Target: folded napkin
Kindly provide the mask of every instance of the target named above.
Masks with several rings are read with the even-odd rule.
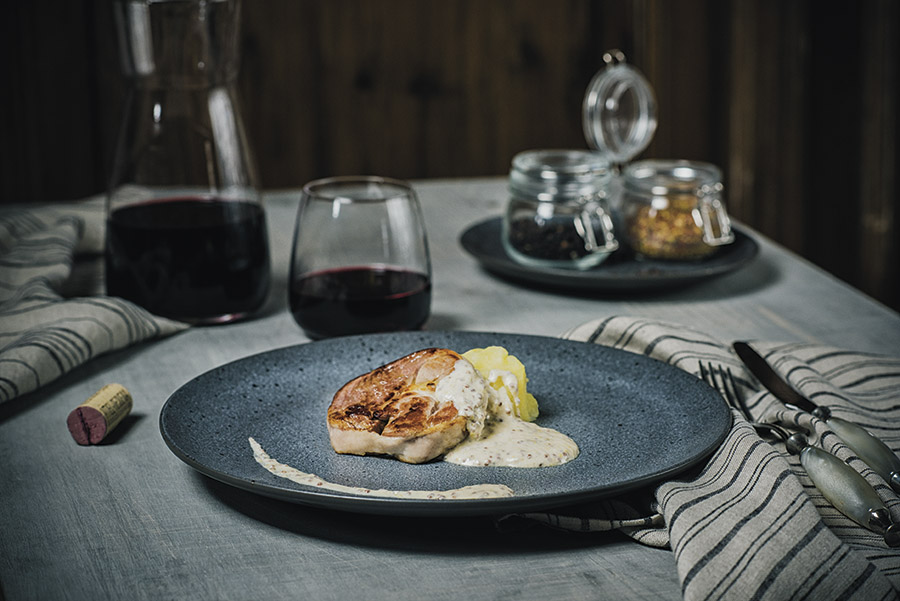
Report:
[[[734,425],[726,440],[703,467],[645,493],[649,500],[641,506],[640,493],[554,512],[519,515],[560,528],[582,531],[619,530],[645,544],[673,549],[684,599],[896,599],[900,590],[900,550],[887,547],[882,538],[849,520],[830,505],[812,484],[796,457],[787,453],[783,444],[761,439],[742,416],[734,411]],[[795,428],[798,424],[814,432],[810,438],[857,469],[876,489],[896,521],[900,522],[900,500],[885,482],[844,446],[822,421],[798,410],[789,410],[768,392],[757,390],[758,384],[730,349],[730,344],[684,327],[640,318],[614,317],[588,322],[564,334],[565,338],[610,346],[652,357],[699,376],[699,361],[732,369],[754,418]],[[753,343],[797,389],[833,410],[833,415],[860,423],[896,451],[900,451],[900,359],[807,344]]]
[[[29,207],[21,206],[0,210],[0,404],[43,386],[96,356],[150,339],[168,335],[187,328],[186,324],[158,317],[123,299],[95,295],[103,287],[99,256],[103,248],[104,209],[102,198],[62,205]],[[86,269],[77,269],[76,254],[85,258]]]

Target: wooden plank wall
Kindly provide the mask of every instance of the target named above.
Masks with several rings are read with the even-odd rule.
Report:
[[[238,86],[264,188],[294,187],[318,176],[365,172],[412,178],[502,175],[514,153],[527,148],[584,147],[579,111],[583,92],[607,48],[620,47],[654,84],[659,104],[659,130],[645,157],[673,157],[712,161],[724,167],[731,213],[894,308],[900,308],[898,221],[898,106],[900,4],[893,0],[445,0],[438,2],[415,0],[244,0],[243,67]],[[0,27],[6,89],[0,100],[0,202],[72,199],[102,191],[125,85],[119,76],[110,0],[71,0],[50,10],[37,3],[13,3]]]

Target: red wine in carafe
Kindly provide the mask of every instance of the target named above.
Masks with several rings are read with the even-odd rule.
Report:
[[[261,205],[251,202],[185,197],[149,201],[112,210],[107,225],[106,274],[108,294],[128,299],[159,315],[192,322],[220,322],[236,319],[257,310],[266,299],[270,277],[269,255],[264,213]]]
[[[344,335],[417,329],[423,325],[429,315],[431,299],[431,281],[425,274],[406,270],[369,266],[327,270],[308,274],[292,282],[290,288],[290,308],[295,320],[312,339]]]

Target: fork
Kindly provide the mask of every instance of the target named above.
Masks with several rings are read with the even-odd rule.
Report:
[[[784,441],[790,454],[799,454],[805,447],[809,446],[807,436],[800,432],[792,433],[783,427],[773,424],[758,422],[754,419],[738,390],[736,381],[730,369],[719,366],[715,366],[711,363],[706,364],[699,362],[701,378],[723,396],[730,407],[739,411],[755,430],[761,434],[772,434]]]
[[[739,393],[736,381],[730,369],[708,363],[699,362],[700,377],[723,396],[729,406],[739,411],[760,434],[774,435],[785,442],[788,452],[799,456],[801,464],[819,491],[833,506],[858,524],[883,536],[886,544],[891,547],[900,547],[900,524],[894,523],[888,510],[872,486],[853,468],[833,455],[809,444],[806,434],[798,432],[793,433],[779,425],[756,422]]]

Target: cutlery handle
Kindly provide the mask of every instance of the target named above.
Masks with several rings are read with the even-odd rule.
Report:
[[[886,480],[894,491],[900,493],[900,460],[887,445],[857,424],[838,418],[830,417],[826,423],[851,450],[877,473]]]
[[[807,446],[800,452],[800,460],[812,481],[827,500],[837,509],[863,527],[885,535],[886,543],[896,542],[898,525],[892,523],[888,511],[878,495],[868,482],[850,466],[833,455],[815,447]]]

